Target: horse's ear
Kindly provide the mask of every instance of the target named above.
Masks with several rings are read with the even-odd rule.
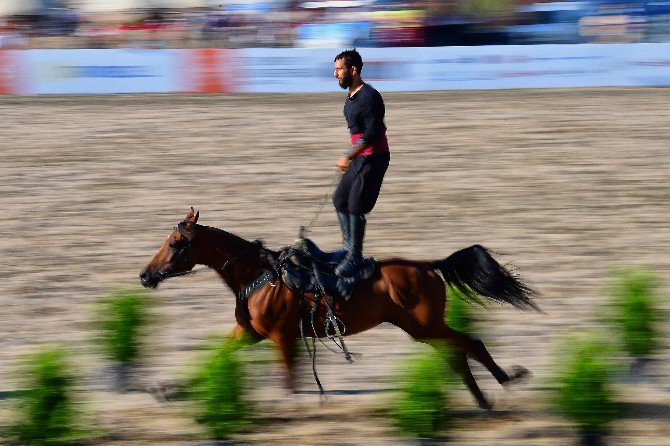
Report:
[[[191,223],[189,224],[193,224],[197,223],[199,216],[199,211],[195,211],[193,207],[192,206],[189,212],[185,218],[185,221]]]

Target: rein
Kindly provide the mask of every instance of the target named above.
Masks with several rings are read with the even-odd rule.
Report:
[[[269,283],[274,287],[273,283],[278,274],[273,264],[272,268],[265,270],[261,275],[261,276],[243,286],[241,290],[237,291],[233,290],[235,293],[238,300],[246,300],[249,296],[253,292],[264,283]],[[228,259],[221,268],[220,272],[221,274],[231,265],[235,262],[238,261],[256,250],[264,250],[263,245],[261,240],[258,239],[253,241],[251,246],[239,254]]]
[[[315,318],[318,307],[320,301],[323,300],[326,306],[327,314],[324,329],[326,335],[342,352],[347,362],[353,363],[352,355],[360,356],[360,353],[350,353],[344,341],[343,337],[346,332],[346,327],[341,319],[336,316],[333,311],[333,307],[334,301],[328,299],[327,293],[319,286],[320,290],[314,294],[314,298],[310,312],[310,324],[312,329],[311,344],[311,350],[307,340],[307,336],[305,328],[306,317],[305,313],[306,307],[306,300],[304,292],[300,291],[298,304],[299,310],[299,329],[300,337],[311,360],[313,376],[318,387],[321,395],[325,396],[325,391],[319,379],[316,367],[317,352],[316,345],[317,339],[329,352],[337,354],[341,353],[326,345],[318,334],[315,324]],[[341,322],[342,330],[338,327]],[[334,331],[329,333],[331,328]]]
[[[247,255],[258,249],[258,250],[262,249],[262,241],[258,239],[252,242],[252,246],[248,248],[241,253],[237,255],[232,257],[225,262],[221,268],[221,272],[225,271],[228,266],[241,259]]]
[[[331,183],[328,190],[322,199],[319,206],[317,211],[310,222],[307,226],[301,226],[299,233],[299,238],[303,238],[311,231],[322,211],[339,184],[344,173],[337,171],[333,176]]]

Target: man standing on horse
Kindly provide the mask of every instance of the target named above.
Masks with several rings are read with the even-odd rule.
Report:
[[[351,146],[342,154],[337,163],[337,168],[344,172],[338,187],[334,193],[333,200],[343,238],[343,247],[347,252],[346,257],[337,268],[336,272],[339,276],[350,277],[362,266],[369,265],[370,261],[363,260],[362,249],[366,223],[366,214],[372,210],[376,203],[389,162],[390,156],[384,120],[385,108],[383,98],[377,90],[363,81],[361,76],[363,61],[356,49],[342,51],[334,60],[334,77],[338,79],[340,87],[348,90],[343,112],[348,126],[351,138]]]

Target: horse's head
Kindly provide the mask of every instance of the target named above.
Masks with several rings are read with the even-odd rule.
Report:
[[[170,277],[180,275],[189,271],[195,266],[190,251],[193,235],[193,230],[199,216],[199,212],[195,212],[192,207],[185,219],[176,226],[170,233],[165,240],[158,251],[151,260],[142,270],[139,275],[142,286],[152,288],[156,288],[160,282]]]

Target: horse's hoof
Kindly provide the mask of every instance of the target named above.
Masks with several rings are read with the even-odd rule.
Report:
[[[527,380],[532,376],[532,372],[526,368],[522,366],[518,365],[513,365],[511,373],[508,374],[509,380],[504,383],[504,385],[509,385],[513,383],[519,383]]]
[[[480,408],[489,412],[493,411],[493,404],[490,403],[487,397],[486,397],[482,394],[478,395],[472,395],[474,396],[477,403]]]
[[[167,388],[162,385],[154,384],[156,385],[151,385],[147,386],[144,390],[148,393],[153,396],[156,401],[161,403],[170,401],[167,395]]]
[[[488,412],[492,412],[493,410],[493,405],[491,404],[487,401],[478,401],[478,404],[480,408]]]

